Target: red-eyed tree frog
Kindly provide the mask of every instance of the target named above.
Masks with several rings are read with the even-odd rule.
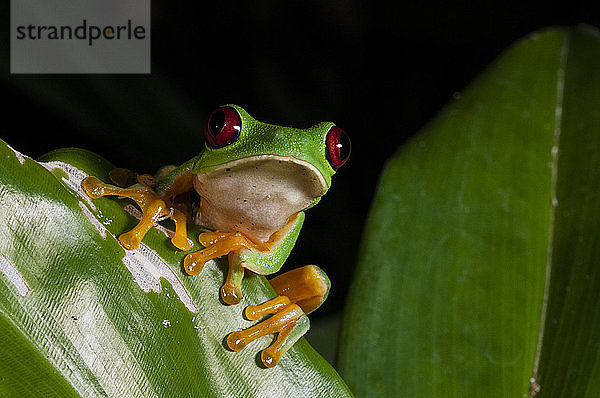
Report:
[[[119,242],[127,249],[137,249],[147,231],[163,219],[170,218],[175,222],[175,233],[171,240],[174,246],[182,250],[190,250],[185,222],[195,222],[213,231],[200,234],[198,238],[204,249],[190,253],[184,258],[184,271],[190,275],[198,274],[209,259],[228,255],[229,271],[221,291],[223,302],[236,305],[242,299],[241,284],[245,268],[263,276],[279,271],[294,245],[305,217],[304,211],[318,203],[331,186],[332,175],[348,160],[351,147],[348,135],[333,123],[326,122],[304,129],[277,126],[257,121],[238,105],[225,105],[214,110],[207,119],[204,129],[205,149],[197,156],[178,167],[170,166],[154,177],[146,175],[138,176],[135,184],[127,188],[103,183],[95,177],[87,177],[82,184],[84,191],[93,199],[108,195],[132,198],[142,209],[141,221],[132,230],[119,236]],[[278,333],[277,340],[260,354],[266,367],[275,366],[281,357],[309,328],[308,314],[320,306],[327,296],[330,286],[329,279],[320,268],[310,265],[281,274],[269,281],[278,296],[266,303],[246,307],[245,314],[248,319],[257,320],[270,313],[274,315],[247,329],[229,334],[226,341],[231,350],[239,351],[256,338],[269,333]],[[189,191],[197,192],[200,204],[192,206]],[[120,185],[123,173],[111,173],[114,183]]]

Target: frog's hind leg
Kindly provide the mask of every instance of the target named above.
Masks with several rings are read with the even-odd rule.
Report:
[[[170,209],[166,204],[149,186],[142,184],[137,184],[128,188],[124,188],[104,183],[95,177],[91,176],[83,180],[82,187],[87,194],[94,199],[104,196],[117,196],[121,198],[129,198],[134,200],[138,204],[142,211],[142,216],[138,224],[130,231],[119,236],[118,240],[126,249],[136,249],[140,244],[143,238],[150,228],[151,228],[162,219],[168,217],[174,218],[176,222],[176,229],[175,236],[172,241],[179,243],[183,246],[187,245],[187,249],[184,247],[179,247],[184,250],[190,249],[187,239],[183,240],[182,237],[185,231],[181,226],[181,214],[176,210]]]
[[[273,344],[261,352],[261,360],[265,366],[272,367],[276,365],[281,357],[292,347],[294,343],[308,331],[310,323],[306,315],[318,308],[327,297],[330,287],[330,281],[324,272],[313,264],[286,272],[274,278],[270,282],[278,296],[262,304],[248,306],[245,310],[245,316],[250,320],[257,320],[269,314],[274,314],[269,318],[247,329],[231,333],[227,338],[227,344],[233,351],[239,351],[252,341],[264,335],[272,333],[278,333],[277,338]]]
[[[291,270],[269,280],[269,282],[278,295],[288,297],[292,303],[298,304],[307,315],[317,309],[326,299],[330,289],[331,283],[328,277],[324,271],[315,265],[309,265]]]

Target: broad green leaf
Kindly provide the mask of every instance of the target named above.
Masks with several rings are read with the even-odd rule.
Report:
[[[46,155],[41,163],[22,155],[0,140],[0,396],[168,397],[205,396],[252,397],[351,396],[347,387],[330,365],[302,339],[284,356],[276,368],[266,370],[257,358],[260,351],[272,342],[272,337],[264,337],[237,353],[225,348],[224,339],[229,332],[254,324],[243,319],[242,310],[247,304],[263,302],[274,294],[264,277],[248,276],[243,283],[244,299],[240,305],[228,306],[219,301],[219,290],[226,272],[226,264],[212,261],[195,277],[186,276],[180,266],[184,253],[175,250],[162,230],[153,230],[148,233],[141,248],[135,251],[125,251],[114,238],[137,222],[123,210],[129,201],[106,198],[91,201],[80,189],[80,182],[85,173],[105,178],[112,165],[92,153],[75,150],[62,150]],[[189,238],[193,240],[199,230],[191,228]]]
[[[505,52],[386,165],[366,230],[365,239],[345,315],[339,370],[357,396],[456,397],[522,397],[528,395],[566,397],[600,397],[600,203],[600,35],[591,27],[540,31],[520,41]]]

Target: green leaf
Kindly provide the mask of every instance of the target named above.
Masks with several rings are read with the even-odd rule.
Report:
[[[46,155],[40,163],[22,155],[0,141],[0,342],[0,396],[124,396],[128,397],[179,396],[316,396],[351,396],[348,388],[329,364],[302,339],[283,357],[277,367],[269,370],[260,365],[257,354],[273,340],[268,335],[236,353],[226,349],[223,340],[229,332],[254,324],[243,319],[242,310],[246,305],[263,302],[274,295],[265,278],[255,275],[246,278],[243,285],[244,299],[240,305],[228,306],[219,302],[219,289],[224,280],[227,264],[212,261],[195,277],[185,276],[180,263],[185,253],[175,250],[163,232],[154,229],[149,232],[141,248],[135,251],[125,251],[114,238],[135,225],[136,220],[123,211],[129,201],[106,198],[91,201],[80,189],[80,182],[85,173],[105,178],[112,166],[92,153],[75,150],[62,150]],[[199,230],[191,227],[189,237],[193,241]]]
[[[600,36],[595,29],[583,26],[572,29],[553,29],[530,35],[507,50],[387,164],[372,209],[344,321],[339,370],[357,396],[490,397],[522,397],[540,390],[536,396],[600,397],[600,266],[600,68]]]

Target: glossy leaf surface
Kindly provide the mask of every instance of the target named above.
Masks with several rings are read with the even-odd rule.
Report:
[[[125,251],[114,238],[134,225],[136,220],[123,211],[129,201],[106,198],[91,201],[80,191],[79,184],[86,173],[105,179],[111,165],[91,152],[64,150],[51,153],[38,163],[0,142],[0,342],[0,396],[124,396],[131,397],[204,396],[351,396],[349,390],[330,365],[302,339],[282,359],[275,369],[264,369],[258,358],[259,351],[272,342],[272,337],[264,337],[237,353],[225,348],[224,339],[229,332],[254,324],[243,319],[242,310],[246,305],[262,302],[274,295],[265,278],[257,276],[247,277],[243,285],[244,299],[240,305],[226,306],[219,299],[219,289],[224,280],[225,264],[212,261],[195,278],[184,275],[181,264],[184,254],[173,247],[163,231],[151,229],[139,250]],[[194,241],[199,230],[192,228],[188,237]]]
[[[600,199],[600,35],[591,27],[546,30],[523,39],[506,51],[387,164],[373,205],[343,327],[340,370],[357,396],[492,397],[523,397],[537,392],[537,396],[600,396],[600,306]]]

